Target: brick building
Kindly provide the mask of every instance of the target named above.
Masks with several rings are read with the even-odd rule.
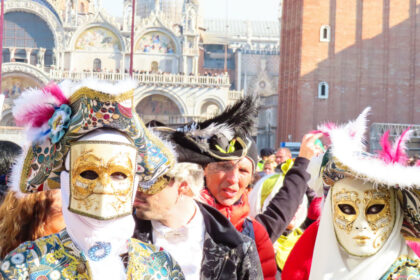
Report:
[[[372,107],[370,123],[389,123],[412,124],[420,124],[420,1],[378,0],[348,0],[344,1],[332,0],[283,0],[283,9],[281,39],[279,85],[279,105],[277,143],[284,141],[299,141],[304,133],[311,130],[324,121],[344,122],[355,118],[367,105]]]

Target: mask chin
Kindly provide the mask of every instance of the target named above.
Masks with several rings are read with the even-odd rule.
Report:
[[[372,184],[351,178],[346,178],[335,183],[332,189],[332,212],[334,228],[337,240],[342,248],[350,255],[360,257],[366,257],[374,255],[379,251],[388,239],[394,227],[396,216],[396,202],[394,192],[388,189],[380,188],[374,188]]]

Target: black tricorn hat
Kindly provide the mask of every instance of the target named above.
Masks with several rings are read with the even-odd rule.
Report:
[[[173,143],[178,156],[178,162],[191,162],[203,165],[213,162],[231,160],[236,160],[248,155],[252,157],[249,153],[257,153],[254,141],[250,137],[251,132],[257,113],[257,107],[255,98],[251,96],[246,96],[239,100],[234,104],[228,107],[220,114],[210,119],[200,122],[192,122],[175,129],[164,126],[156,126],[151,129],[159,134],[159,136]]]

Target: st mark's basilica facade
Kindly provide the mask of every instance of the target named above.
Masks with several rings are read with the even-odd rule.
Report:
[[[255,21],[219,19],[206,19],[202,17],[202,8],[199,0],[138,0],[136,4],[133,61],[133,77],[138,83],[135,93],[134,103],[137,112],[146,123],[152,119],[173,126],[194,120],[201,120],[216,114],[245,94],[257,95],[259,104],[258,123],[254,131],[259,148],[274,146],[276,126],[279,61],[279,21]],[[101,1],[81,0],[5,0],[5,23],[3,48],[2,89],[4,99],[0,123],[0,138],[21,143],[22,128],[16,127],[11,112],[13,101],[25,88],[43,86],[52,80],[57,82],[67,79],[75,81],[90,77],[112,81],[129,78],[131,30],[132,1],[124,1],[123,16],[119,18],[112,17],[102,7]]]

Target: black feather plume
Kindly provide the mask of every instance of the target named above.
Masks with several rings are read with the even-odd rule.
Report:
[[[221,160],[225,157],[231,157],[235,154],[240,155],[242,149],[247,147],[242,147],[239,142],[235,144],[235,153],[222,153],[216,159],[213,155],[220,152],[216,149],[216,145],[226,151],[231,143],[230,141],[236,137],[240,137],[245,140],[251,133],[257,113],[257,108],[256,99],[251,96],[246,96],[231,106],[229,106],[220,114],[212,118],[202,122],[194,122],[186,124],[176,129],[171,129],[163,127],[159,127],[153,128],[165,139],[175,144],[179,162],[193,162],[205,165],[207,163]]]
[[[256,98],[250,95],[248,95],[241,99],[233,105],[229,106],[220,114],[212,118],[202,122],[198,123],[197,126],[199,129],[203,129],[213,124],[223,124],[227,125],[232,128],[237,136],[250,135],[255,120],[257,115],[257,109]]]

